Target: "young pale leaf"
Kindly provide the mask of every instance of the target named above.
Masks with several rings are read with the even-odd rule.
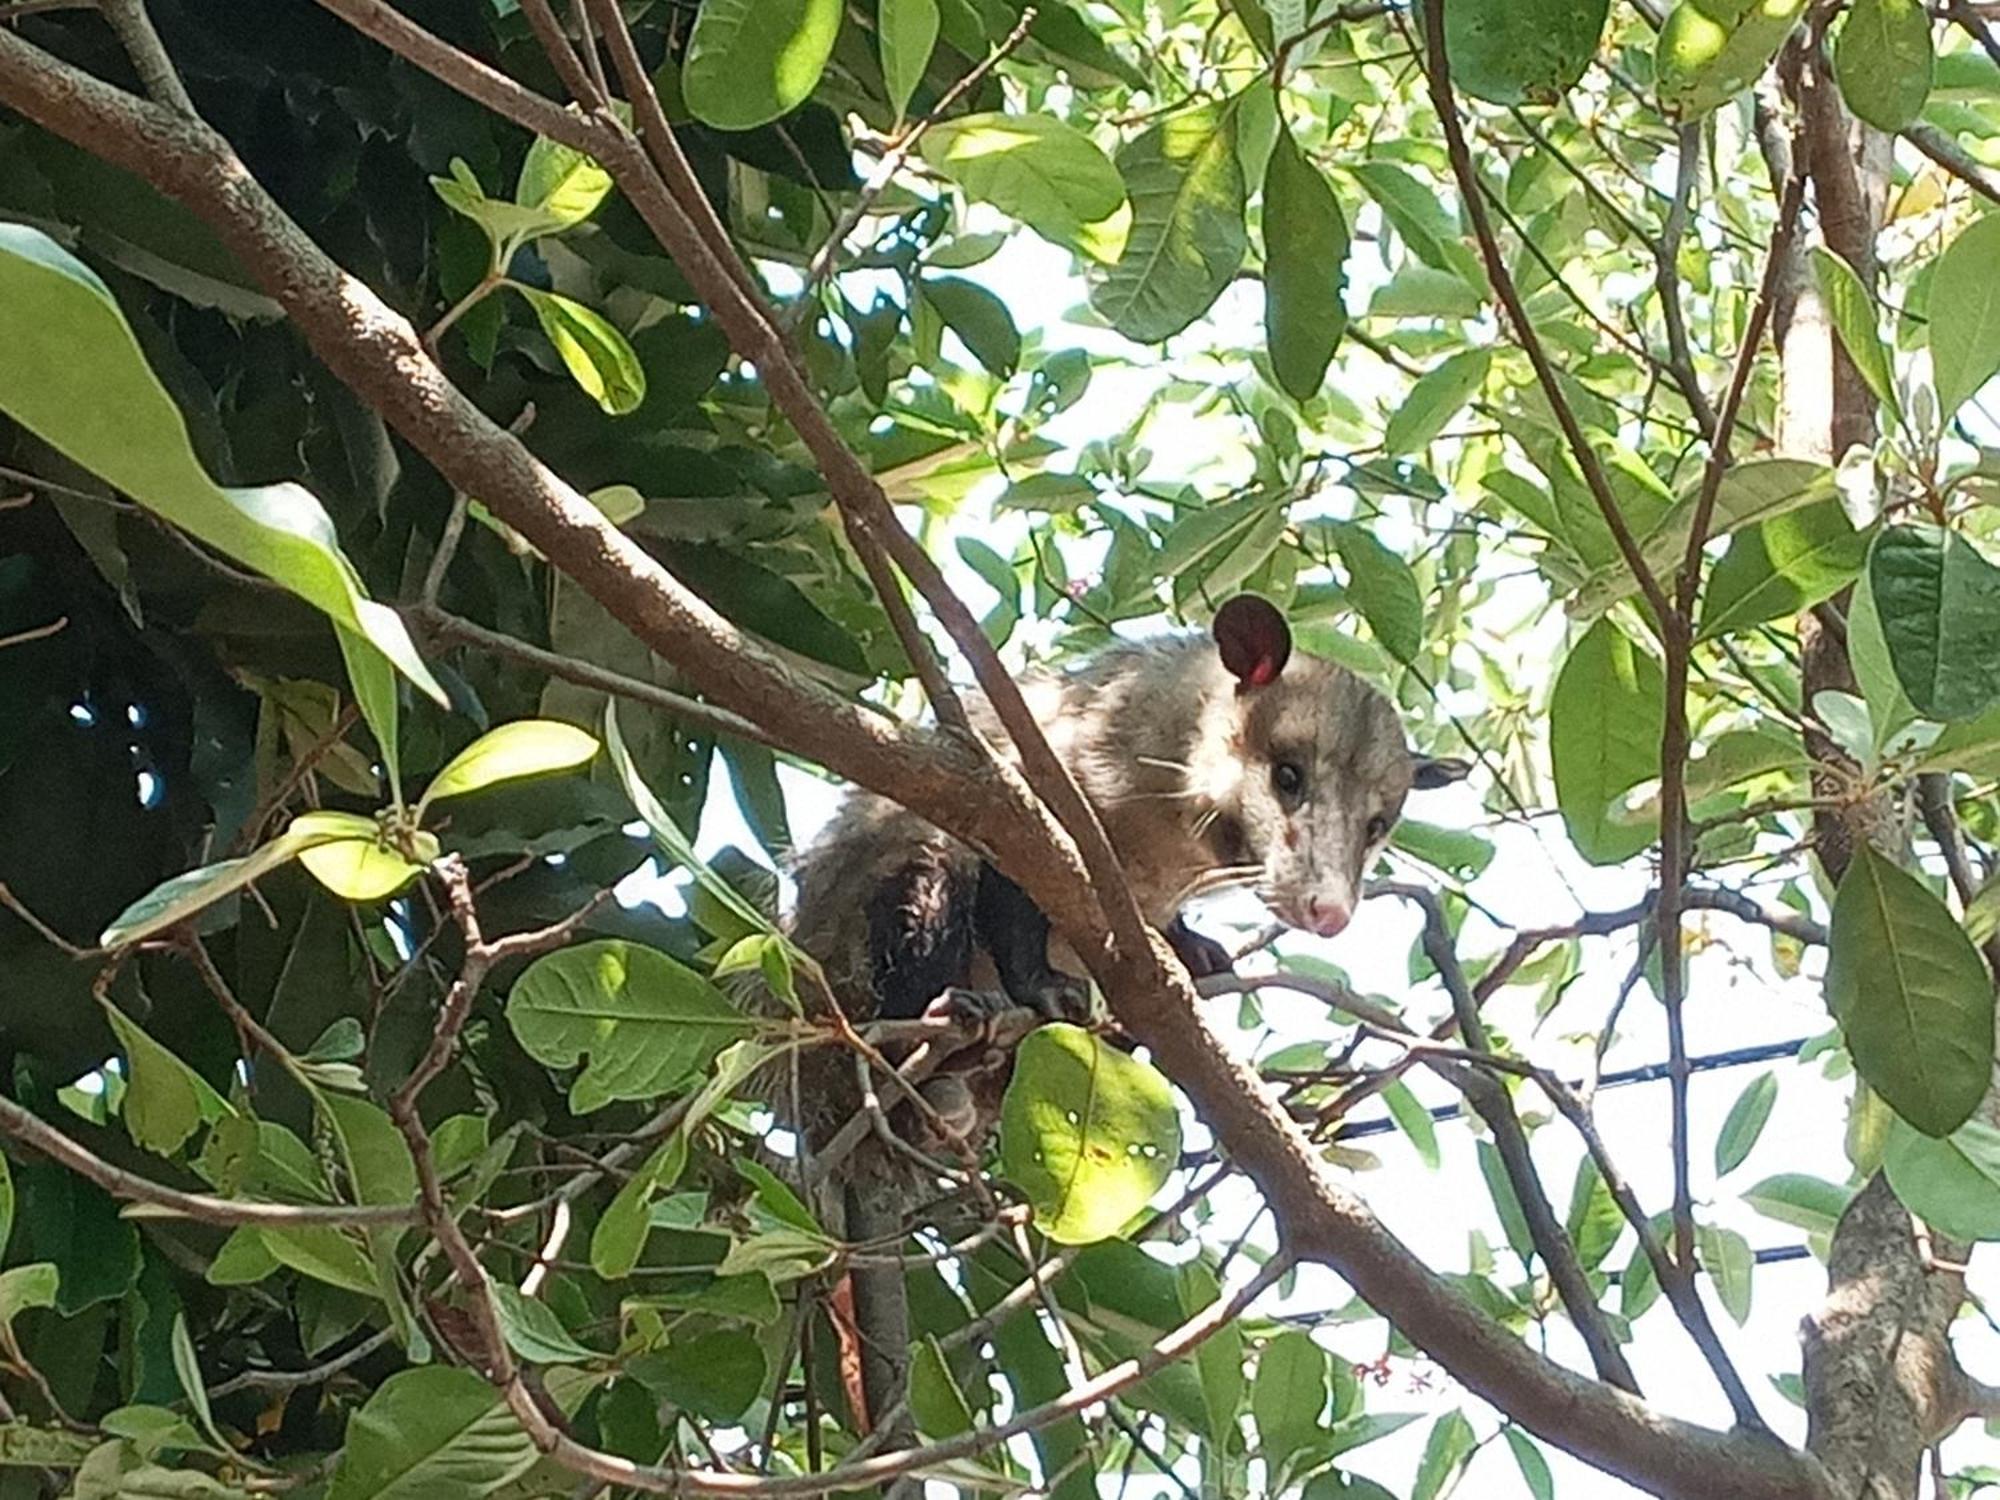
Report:
[[[539,136],[531,145],[523,161],[517,181],[515,200],[518,205],[544,214],[556,228],[569,228],[589,218],[608,194],[613,183],[609,173],[590,157],[571,147]]]
[[[429,803],[511,780],[572,769],[594,758],[600,743],[586,731],[561,721],[537,719],[505,723],[474,740],[435,775],[414,813],[420,819]]]
[[[625,336],[601,315],[570,298],[515,283],[510,283],[528,299],[546,336],[550,339],[574,380],[608,415],[621,416],[634,410],[645,400],[646,372]]]
[[[383,842],[382,829],[374,820],[355,814],[336,812],[311,812],[297,816],[288,831],[314,839],[297,857],[326,889],[348,901],[365,902],[384,900],[422,873],[427,864],[439,856],[437,838],[418,830],[412,841],[425,863],[415,863]]]
[[[1858,276],[1843,258],[1823,246],[1813,246],[1809,251],[1819,291],[1845,349],[1866,384],[1886,411],[1900,421],[1901,413],[1889,352],[1879,336],[1876,305]]]
[[[1348,577],[1348,593],[1382,646],[1399,661],[1410,662],[1422,649],[1424,612],[1421,591],[1407,563],[1358,523],[1344,522],[1333,528],[1333,542]]]
[[[1158,1191],[1179,1158],[1181,1123],[1168,1082],[1156,1069],[1113,1048],[1089,1031],[1065,1023],[1035,1029],[1021,1044],[1002,1106],[1001,1149],[1005,1175],[1026,1193],[1040,1229],[1058,1243],[1079,1244],[1105,1239],[1120,1230]]]
[[[253,488],[224,488],[214,483],[194,453],[182,415],[152,372],[116,300],[96,274],[46,235],[23,224],[0,223],[0,349],[0,409],[48,443],[164,520],[296,594],[368,644],[367,656],[380,658],[444,706],[446,697],[417,653],[398,614],[369,599],[319,499],[297,484],[283,483]]]
[[[1774,1073],[1766,1072],[1751,1082],[1737,1098],[1726,1117],[1717,1139],[1715,1149],[1715,1168],[1718,1176],[1725,1175],[1741,1165],[1755,1145],[1767,1122],[1777,1096],[1778,1084]]]
[[[450,176],[429,178],[435,193],[450,209],[478,225],[489,241],[492,273],[499,274],[516,247],[540,236],[554,232],[563,226],[542,209],[488,197],[472,167],[461,158],[453,157],[449,164]]]
[[[1656,89],[1661,105],[1669,112],[1689,119],[1709,112],[1750,88],[1777,54],[1806,10],[1806,0],[1681,0],[1668,15],[1657,37],[1655,56]]]
[[[1922,0],[1853,0],[1835,45],[1833,65],[1842,96],[1856,118],[1893,134],[1910,125],[1921,114],[1931,89],[1934,63],[1930,16]]]
[[[1863,843],[1857,847],[1833,903],[1827,976],[1828,1001],[1862,1078],[1907,1122],[1934,1138],[1950,1135],[1972,1114],[1990,1085],[1994,1056],[1994,984],[1983,960],[1943,903],[1921,882]]]
[[[515,983],[506,1007],[507,1022],[526,1051],[546,1067],[569,1068],[588,1058],[571,1088],[570,1103],[575,1113],[587,1113],[621,1099],[652,1099],[671,1091],[708,1067],[723,1046],[755,1031],[755,1023],[744,1017],[712,983],[662,952],[623,940],[600,940],[548,954],[534,961]]]
[[[1883,1157],[1883,1167],[1900,1201],[1934,1229],[1953,1238],[1972,1241],[2000,1240],[2000,1130],[1980,1119],[1969,1119],[1943,1140],[1921,1133],[1898,1119],[1891,1123]]]
[[[937,0],[882,0],[878,12],[878,42],[885,89],[897,120],[906,115],[909,103],[928,66],[940,28]]]
[[[1304,1330],[1290,1330],[1270,1338],[1259,1358],[1249,1401],[1264,1459],[1273,1477],[1281,1473],[1288,1457],[1321,1433],[1331,1382],[1331,1360],[1329,1354]]]
[[[1936,260],[1930,283],[1928,335],[1940,420],[1947,420],[2000,370],[2000,277],[1994,276],[1994,267],[2000,264],[2000,215],[1988,215],[1974,220]]]
[[[496,1492],[535,1464],[539,1452],[490,1382],[469,1369],[431,1365],[391,1375],[349,1419],[346,1443],[327,1491],[327,1500],[466,1500]]]
[[[2000,700],[2000,572],[1962,534],[1927,525],[1906,524],[1886,527],[1875,540],[1868,558],[1869,584],[1894,672],[1913,705],[1928,718],[1947,720],[1971,719]]]
[[[1262,228],[1265,250],[1265,324],[1268,350],[1279,385],[1296,400],[1306,401],[1317,395],[1348,320],[1343,298],[1349,231],[1336,196],[1320,171],[1310,162],[1281,121],[1266,168],[1263,189]]]
[[[1237,146],[1237,111],[1231,106],[1206,105],[1164,118],[1120,151],[1117,162],[1132,203],[1132,223],[1122,253],[1091,292],[1092,305],[1117,331],[1140,343],[1157,343],[1183,330],[1209,308],[1238,271],[1248,244],[1244,225],[1245,183]]]
[[[1838,501],[1830,500],[1782,514],[1736,534],[1711,573],[1703,594],[1700,635],[1710,639],[1796,613],[1834,594],[1858,577],[1867,559],[1869,537],[1854,528]]]
[[[1394,1121],[1415,1147],[1420,1158],[1428,1168],[1434,1171],[1438,1169],[1441,1159],[1433,1117],[1405,1082],[1395,1078],[1383,1091],[1383,1101]]]
[[[987,202],[1058,245],[1080,248],[1100,259],[1115,258],[1124,235],[1127,186],[1116,167],[1088,137],[1053,116],[980,113],[940,122],[923,136],[918,150],[925,163],[958,185],[971,198]]]
[[[1652,824],[1614,820],[1613,805],[1624,793],[1659,774],[1659,747],[1664,718],[1664,677],[1656,660],[1633,644],[1608,618],[1598,620],[1572,649],[1558,677],[1551,704],[1550,743],[1557,797],[1569,837],[1586,860],[1594,864],[1614,864],[1632,856],[1653,840]]]
[[[1445,9],[1445,35],[1453,82],[1472,96],[1503,105],[1556,104],[1580,79],[1596,53],[1609,11],[1609,0],[1453,0]]]
[[[1003,381],[1012,376],[1018,367],[1021,353],[1021,336],[1005,303],[987,288],[965,278],[935,277],[921,281],[920,290],[944,323],[963,343],[984,368]]]
[[[1459,352],[1417,380],[1391,415],[1384,431],[1384,453],[1390,457],[1419,451],[1436,438],[1483,385],[1492,359],[1490,349],[1480,348]]]
[[[681,70],[681,93],[690,112],[703,123],[723,130],[750,131],[791,112],[813,93],[833,49],[841,22],[840,0],[703,0],[689,39]]]

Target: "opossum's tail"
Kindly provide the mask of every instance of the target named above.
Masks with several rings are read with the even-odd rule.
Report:
[[[880,1452],[907,1446],[915,1437],[907,1402],[911,1349],[907,1294],[903,1268],[896,1260],[906,1237],[905,1207],[909,1198],[891,1172],[871,1171],[860,1162],[843,1192],[848,1241],[868,1245],[879,1260],[851,1268],[847,1282],[854,1310],[851,1326],[835,1318],[842,1339],[841,1364],[851,1404],[870,1433],[878,1423],[887,1425]],[[894,1481],[884,1490],[884,1500],[921,1500],[923,1481],[912,1477]],[[856,1349],[847,1347],[850,1326]],[[861,1388],[856,1402],[855,1383]]]

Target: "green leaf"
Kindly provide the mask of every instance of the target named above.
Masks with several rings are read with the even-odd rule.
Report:
[[[1383,1089],[1383,1101],[1394,1121],[1417,1150],[1419,1157],[1431,1171],[1437,1170],[1441,1161],[1434,1120],[1407,1084],[1400,1079],[1394,1079]]]
[[[919,1432],[926,1438],[940,1440],[971,1431],[974,1425],[971,1410],[948,1365],[936,1338],[926,1337],[913,1347],[909,1378],[909,1404]]]
[[[534,719],[506,723],[477,738],[435,775],[413,814],[419,820],[429,803],[514,779],[572,769],[595,757],[600,743],[586,731],[558,720]]]
[[[1884,528],[1872,546],[1868,562],[1869,582],[1896,677],[1914,706],[1929,719],[1970,719],[2000,700],[2000,572],[1964,536],[1927,525],[1904,524]]]
[[[450,177],[432,176],[429,180],[438,198],[454,211],[479,226],[489,242],[490,268],[496,276],[505,266],[516,247],[538,237],[558,231],[564,226],[547,210],[488,197],[471,165],[455,155],[449,162]]]
[[[213,1286],[251,1285],[277,1273],[282,1264],[272,1252],[258,1229],[251,1226],[240,1226],[231,1232],[211,1261],[205,1279]]]
[[[1625,1220],[1593,1157],[1586,1153],[1579,1158],[1565,1221],[1565,1232],[1575,1245],[1578,1259],[1586,1270],[1593,1270],[1607,1257],[1624,1230]]]
[[[1813,1234],[1830,1234],[1853,1194],[1853,1189],[1805,1174],[1785,1173],[1764,1179],[1741,1195],[1743,1203],[1765,1217],[1803,1229]]]
[[[607,699],[604,710],[604,743],[609,757],[633,806],[647,826],[659,850],[673,866],[689,870],[701,888],[749,930],[768,934],[777,932],[774,923],[710,868],[640,775],[621,737],[614,700]]]
[[[1751,1082],[1736,1099],[1724,1121],[1715,1145],[1715,1168],[1718,1176],[1726,1175],[1742,1164],[1754,1147],[1767,1122],[1777,1096],[1778,1082],[1774,1073],[1766,1072]]]
[[[1333,189],[1297,145],[1282,119],[1265,172],[1262,199],[1266,338],[1277,383],[1296,400],[1307,401],[1317,395],[1348,322],[1343,297],[1349,241],[1349,229]]]
[[[708,1066],[725,1044],[754,1032],[756,1024],[743,1016],[712,983],[664,953],[624,940],[599,940],[545,955],[533,961],[516,982],[505,1007],[508,1023],[526,1052],[548,1067],[569,1068],[588,1058],[570,1090],[571,1110],[583,1115],[620,1099],[654,1099],[684,1085]]]
[[[1503,1429],[1503,1434],[1511,1450],[1533,1500],[1554,1500],[1554,1481],[1547,1461],[1539,1447],[1527,1433],[1510,1424]]]
[[[1240,268],[1248,243],[1244,225],[1245,183],[1237,149],[1235,108],[1210,104],[1167,117],[1119,151],[1117,165],[1131,199],[1133,221],[1121,255],[1091,292],[1092,305],[1117,331],[1140,343],[1157,343],[1183,330],[1209,309]]]
[[[1469,1422],[1461,1412],[1455,1410],[1438,1418],[1431,1430],[1420,1462],[1412,1492],[1412,1500],[1435,1500],[1469,1461],[1476,1448],[1476,1439]]]
[[[1843,258],[1825,247],[1815,245],[1809,251],[1819,292],[1851,361],[1883,408],[1899,421],[1902,415],[1889,353],[1879,336],[1876,304],[1859,277]]]
[[[910,101],[930,62],[939,30],[938,0],[883,0],[878,9],[878,43],[886,93],[896,118],[900,121],[906,115]]]
[[[1251,1389],[1250,1405],[1264,1459],[1273,1477],[1281,1473],[1288,1457],[1323,1431],[1321,1417],[1327,1405],[1331,1379],[1331,1360],[1327,1351],[1302,1329],[1277,1334],[1265,1344]]]
[[[1005,1175],[1026,1193],[1042,1232],[1061,1244],[1087,1243],[1112,1236],[1146,1205],[1177,1164],[1181,1138],[1179,1114],[1168,1082],[1155,1068],[1113,1048],[1089,1031],[1065,1023],[1039,1027],[1020,1044],[1002,1107],[1001,1150]]]
[[[127,1088],[121,1106],[122,1119],[135,1145],[170,1158],[191,1138],[204,1120],[213,1120],[231,1111],[212,1086],[102,996],[99,1002],[125,1056]]]
[[[426,862],[416,864],[385,844],[383,828],[372,819],[344,812],[308,812],[295,817],[287,834],[309,840],[299,851],[298,859],[317,880],[334,894],[351,901],[364,902],[384,900],[422,873],[427,863],[438,857],[439,847],[435,836],[419,831],[412,836],[413,845]]]
[[[1737,533],[1710,575],[1702,600],[1700,637],[1710,639],[1774,619],[1789,617],[1834,594],[1858,577],[1867,559],[1869,537],[1854,528],[1838,501],[1828,500],[1783,514]]]
[[[1525,1262],[1532,1258],[1535,1252],[1525,1216],[1499,1151],[1489,1140],[1479,1140],[1476,1144],[1476,1159],[1509,1246]]]
[[[575,381],[608,415],[618,416],[632,412],[644,401],[646,390],[646,372],[623,334],[599,313],[562,295],[510,282],[530,303],[545,335],[549,338]]]
[[[518,176],[514,199],[519,206],[543,213],[555,228],[569,228],[590,218],[608,194],[613,183],[609,172],[581,151],[540,136],[529,146]]]
[[[1910,125],[1921,114],[1931,89],[1934,61],[1930,17],[1922,0],[1853,0],[1834,48],[1834,71],[1843,97],[1855,117],[1893,134]]]
[[[1994,984],[1983,960],[1945,906],[1919,881],[1864,844],[1857,848],[1833,902],[1826,993],[1861,1076],[1901,1117],[1929,1136],[1944,1137],[1956,1130],[1977,1107],[1991,1082],[1994,1053]]]
[[[1707,113],[1751,87],[1783,46],[1807,6],[1803,0],[1681,0],[1668,15],[1657,37],[1655,59],[1656,89],[1661,105],[1670,112],[1687,119]]]
[[[109,289],[95,273],[43,233],[21,224],[0,223],[0,349],[0,408],[47,443],[174,526],[300,596],[367,645],[362,655],[387,662],[443,706],[447,701],[394,611],[369,599],[319,499],[295,483],[229,489],[216,485],[195,455],[183,417],[154,374]]]
[[[1735,1231],[1712,1225],[1700,1225],[1698,1229],[1699,1255],[1703,1270],[1710,1276],[1723,1307],[1740,1327],[1747,1322],[1752,1303],[1754,1255],[1747,1240]]]
[[[750,131],[791,112],[812,94],[832,52],[839,30],[842,9],[838,0],[702,0],[681,66],[681,90],[688,109],[703,123],[723,130]]]
[[[995,294],[973,281],[955,277],[935,277],[922,280],[920,290],[945,324],[958,337],[984,368],[1003,381],[1012,376],[1018,367],[1021,354],[1021,336],[1005,303]]]
[[[1974,1117],[1942,1140],[1919,1132],[1900,1119],[1891,1121],[1882,1164],[1892,1187],[1903,1204],[1934,1229],[1954,1239],[1976,1241],[2000,1240],[2000,1129]]]
[[[731,1329],[705,1332],[656,1354],[643,1355],[630,1362],[627,1370],[657,1395],[701,1419],[728,1425],[740,1418],[762,1391],[767,1373],[764,1352],[751,1333]]]
[[[1592,864],[1616,864],[1653,842],[1652,822],[1624,822],[1613,818],[1614,804],[1626,792],[1659,775],[1659,751],[1664,722],[1664,677],[1656,660],[1635,646],[1608,618],[1601,618],[1574,645],[1557,679],[1551,703],[1550,745],[1557,797],[1567,831],[1580,854]]]
[[[304,851],[352,834],[334,831],[333,826],[314,822],[301,829],[296,819],[292,830],[266,843],[249,856],[204,866],[166,880],[123,910],[98,939],[103,948],[116,948],[139,942],[177,925],[301,855]]]
[[[1469,95],[1498,104],[1555,104],[1578,82],[1595,55],[1609,12],[1609,0],[1453,0],[1444,9],[1446,44],[1453,82]]]
[[[938,123],[921,138],[918,152],[926,164],[958,185],[970,197],[990,204],[1058,245],[1078,248],[1100,260],[1114,259],[1125,239],[1127,187],[1117,168],[1088,137],[1050,114],[977,113]]]
[[[170,1337],[173,1366],[182,1391],[202,1430],[221,1452],[232,1452],[229,1444],[216,1427],[198,1360],[184,1312],[177,1310],[174,1315]]]
[[[4,1255],[12,1233],[16,1209],[16,1193],[11,1170],[3,1154],[0,1154],[0,1255]]]
[[[540,1454],[491,1384],[471,1370],[433,1365],[403,1371],[389,1377],[349,1419],[346,1442],[327,1492],[327,1500],[472,1500],[492,1493],[532,1468]]]
[[[1344,522],[1333,526],[1333,544],[1348,575],[1348,593],[1382,646],[1399,661],[1412,661],[1422,650],[1424,611],[1421,591],[1408,564],[1358,523]]]
[[[1364,161],[1349,168],[1350,173],[1376,203],[1385,218],[1419,260],[1437,270],[1452,272],[1483,301],[1489,287],[1480,257],[1465,244],[1455,219],[1439,200],[1437,193],[1396,162],[1384,160]]]
[[[602,1356],[577,1342],[546,1303],[525,1295],[504,1281],[495,1281],[492,1290],[503,1333],[511,1350],[520,1358],[534,1364],[586,1364]]]
[[[406,1138],[383,1109],[362,1098],[323,1092],[316,1101],[334,1132],[357,1201],[364,1204],[391,1205],[416,1203],[418,1196],[418,1178]]]
[[[2000,262],[2000,215],[1988,215],[1973,221],[1937,259],[1930,279],[1929,307],[1940,314],[1929,318],[1928,334],[1940,419],[1947,421],[2000,370],[2000,279],[1993,276],[1993,267]]]
[[[1418,378],[1391,415],[1385,430],[1383,450],[1390,457],[1419,451],[1436,438],[1483,385],[1490,365],[1491,351],[1483,347],[1460,352]]]
[[[650,1224],[649,1213],[653,1198],[676,1183],[687,1161],[687,1137],[684,1129],[677,1129],[648,1159],[645,1164],[624,1183],[594,1227],[590,1248],[591,1267],[606,1281],[619,1281],[630,1275],[639,1260]]]

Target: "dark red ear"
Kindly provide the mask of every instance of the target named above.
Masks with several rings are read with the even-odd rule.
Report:
[[[1289,627],[1278,609],[1262,597],[1246,594],[1229,599],[1217,612],[1212,626],[1222,663],[1239,682],[1239,692],[1267,685],[1277,679],[1292,652]]]

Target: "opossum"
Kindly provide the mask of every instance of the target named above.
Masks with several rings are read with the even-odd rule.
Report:
[[[1186,926],[1182,908],[1194,898],[1230,887],[1249,887],[1287,925],[1330,938],[1351,921],[1364,880],[1411,790],[1440,786],[1465,774],[1464,763],[1413,755],[1390,700],[1345,667],[1293,650],[1288,624],[1270,601],[1243,594],[1217,611],[1211,639],[1194,633],[1106,646],[1063,671],[1028,675],[1020,686],[1034,717],[1101,819],[1146,918],[1160,928],[1196,977],[1228,968],[1228,952]],[[856,790],[797,866],[792,939],[823,966],[830,988],[851,1021],[912,1017],[995,993],[1053,1019],[1081,1019],[1089,995],[1078,964],[1025,894],[970,847],[886,798]],[[909,1351],[899,1269],[854,1273],[867,1407],[879,1418],[901,1394]],[[790,1101],[778,1090],[773,1101],[814,1147],[823,1144],[860,1106],[851,1060],[820,1048]],[[901,1240],[907,1209],[884,1165],[854,1162],[844,1200],[848,1238]],[[926,1094],[954,1125],[977,1137],[994,1116],[1005,1067],[933,1080]],[[987,704],[968,707],[995,745],[1009,743]],[[883,1175],[870,1190],[855,1191],[872,1170]]]

